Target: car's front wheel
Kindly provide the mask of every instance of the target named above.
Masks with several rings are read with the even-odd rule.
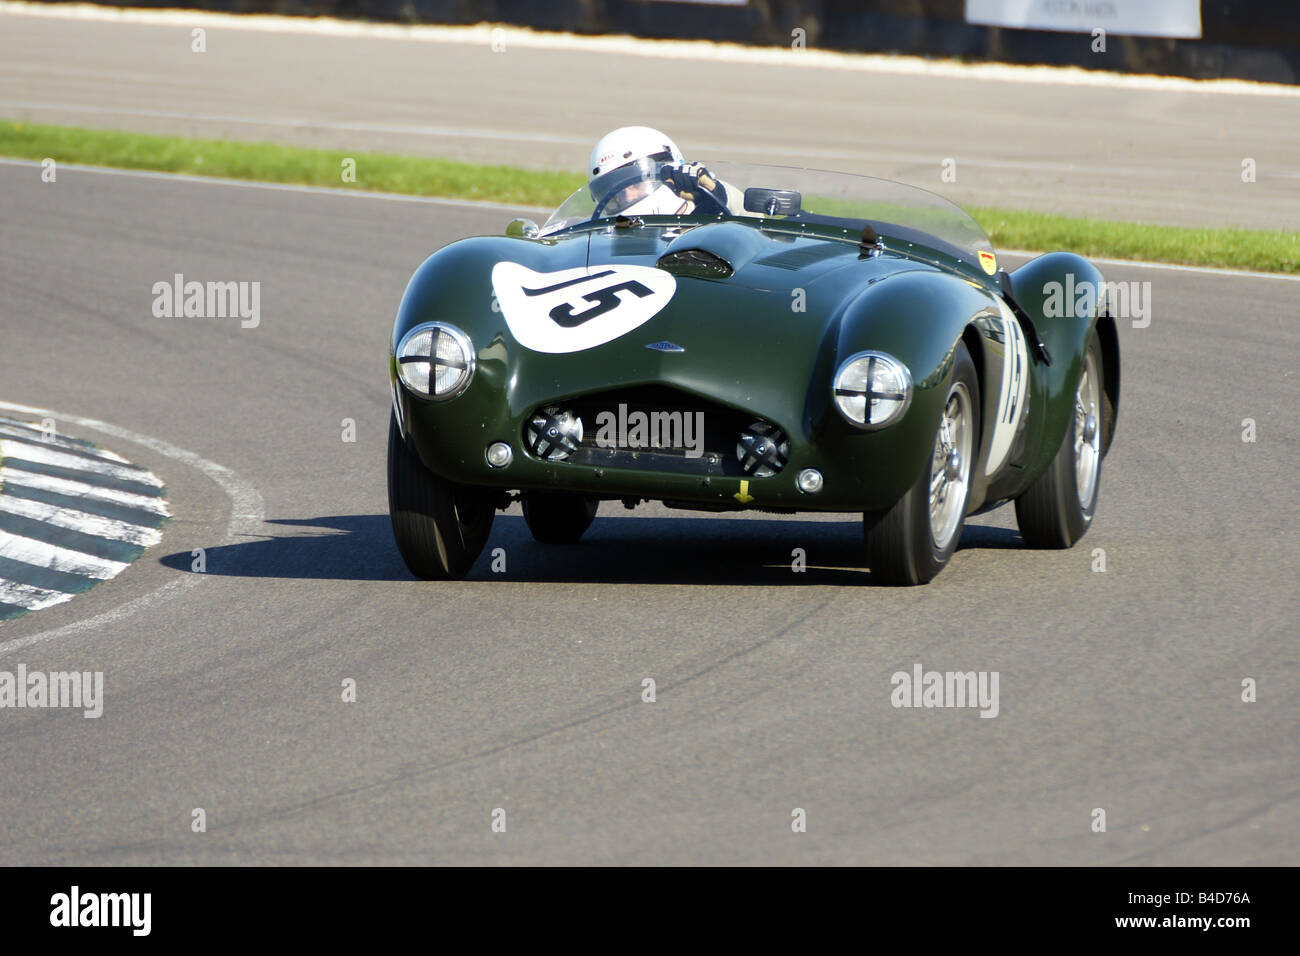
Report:
[[[597,499],[574,494],[554,493],[526,493],[523,497],[522,508],[525,521],[535,540],[542,543],[563,544],[576,543],[592,523],[596,515],[599,503]]]
[[[1114,412],[1102,381],[1103,359],[1099,340],[1095,330],[1088,347],[1075,397],[1073,418],[1056,456],[1046,470],[1015,503],[1018,525],[1023,539],[1030,548],[1061,549],[1072,547],[1091,525],[1098,498],[1104,436],[1114,419]]]
[[[959,344],[941,418],[930,458],[914,486],[887,512],[863,516],[868,567],[874,579],[890,585],[914,585],[927,583],[945,567],[956,548],[964,522],[973,457],[978,446],[980,396],[975,367],[964,344]]]
[[[411,573],[425,580],[445,580],[463,577],[471,568],[484,547],[495,516],[495,505],[484,492],[454,484],[430,472],[423,464],[415,451],[402,437],[395,415],[391,415],[388,445],[388,492],[391,524],[399,552]]]

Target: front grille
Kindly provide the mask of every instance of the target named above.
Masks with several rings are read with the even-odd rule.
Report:
[[[571,411],[582,420],[582,439],[567,461],[577,464],[714,476],[746,476],[736,452],[739,438],[756,417],[666,386],[646,386],[587,395],[555,404]]]

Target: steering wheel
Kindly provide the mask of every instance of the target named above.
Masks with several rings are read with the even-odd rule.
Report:
[[[698,173],[696,184],[693,190],[694,200],[693,213],[707,215],[726,215],[730,212],[724,201],[720,200],[711,192],[698,184]],[[717,183],[716,177],[700,166],[698,172],[708,173],[709,178]]]

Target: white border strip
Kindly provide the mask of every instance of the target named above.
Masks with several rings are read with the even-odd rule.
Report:
[[[29,471],[8,457],[0,467],[0,481],[7,480],[15,484],[43,491],[70,496],[85,500],[131,508],[161,517],[169,517],[165,497],[145,495],[108,488],[89,482]]]
[[[264,519],[264,502],[257,490],[233,471],[165,441],[94,419],[71,415],[48,409],[0,401],[0,411],[52,418],[56,421],[90,429],[140,446],[200,471],[216,483],[231,500],[231,514],[224,536],[215,546],[231,545],[244,536],[259,535]],[[62,637],[103,628],[172,597],[195,584],[202,575],[186,574],[107,612],[57,628],[0,643],[0,655]]]
[[[0,530],[0,556],[37,567],[99,581],[109,580],[129,566],[129,562],[107,559],[40,540]],[[66,592],[69,599],[74,596],[74,592]]]
[[[339,197],[363,198],[512,212],[534,212],[549,215],[553,210],[547,207],[505,204],[494,202],[445,198],[353,190],[329,187],[281,184],[140,170],[120,169],[67,163],[59,168],[92,173],[164,180],[174,180],[192,183],[328,195]],[[1092,263],[1194,273],[1225,277],[1252,278],[1291,281],[1300,281],[1300,275],[1228,269],[1211,267],[1092,257],[1087,257]],[[0,164],[40,168],[36,161],[0,157]],[[998,249],[999,254],[1030,258],[1046,253],[1013,249]],[[0,401],[0,409],[8,407]]]
[[[20,583],[0,578],[0,601],[18,606],[30,611],[38,610],[65,602],[76,596],[68,593]]]
[[[472,26],[405,25],[257,14],[236,15],[194,10],[146,10],[109,8],[86,4],[39,4],[0,0],[0,14],[40,17],[54,19],[275,32],[337,37],[364,37],[401,41],[467,44],[507,50],[513,47],[826,69],[1018,83],[1040,83],[1211,94],[1300,97],[1300,87],[1229,79],[1200,80],[1178,77],[1125,74],[1068,67],[990,63],[969,64],[952,59],[935,60],[919,56],[753,46],[697,40],[653,40],[624,36],[597,36],[542,32],[514,26],[483,24]]]
[[[10,458],[28,461],[158,488],[164,487],[162,480],[150,472],[124,464],[100,460],[43,445],[39,439],[24,442],[0,431],[0,459]],[[5,467],[0,463],[0,471]]]
[[[144,170],[137,170],[67,163],[59,163],[59,169],[128,177],[178,181],[190,183],[301,193],[407,202],[509,212],[535,212],[548,215],[555,210],[548,207],[505,204],[491,201],[455,199],[328,187],[276,183]],[[20,166],[41,168],[38,161],[0,157],[0,165]]]
[[[1197,273],[1221,277],[1267,279],[1300,282],[1300,274],[1266,272],[1166,263],[1085,256],[1088,261],[1096,264],[1159,270]],[[1046,254],[1045,252],[1008,249],[999,249],[997,253],[1030,259]]]
[[[136,524],[95,514],[20,497],[0,491],[0,512],[39,521],[54,527],[122,541],[145,548],[151,547],[161,541],[162,531],[149,526]]]
[[[457,127],[312,119],[298,117],[235,115],[125,107],[92,106],[0,99],[0,113],[61,113],[73,116],[119,117],[180,120],[190,122],[273,128],[277,130],[385,133],[445,140],[508,140],[515,143],[561,144],[574,147],[574,154],[585,153],[589,139],[525,131],[501,131],[472,127]],[[776,157],[796,157],[817,162],[841,160],[923,166],[931,164],[935,156],[870,148],[842,149],[827,147],[804,148],[790,143],[757,145],[732,142],[695,142],[694,147],[707,158],[753,154],[767,160]],[[1004,160],[974,155],[962,155],[964,167],[1049,173],[1055,178],[1062,173],[1088,172],[1093,168],[1087,164],[1026,159]],[[1106,165],[1110,174],[1150,177],[1158,172],[1150,167]],[[1300,173],[1269,170],[1267,179],[1300,179]],[[47,119],[42,117],[9,116],[35,123]]]

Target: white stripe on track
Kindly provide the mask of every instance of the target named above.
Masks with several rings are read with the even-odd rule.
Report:
[[[36,586],[15,582],[0,578],[0,602],[16,605],[31,611],[58,604],[71,599],[73,594],[42,588]]]
[[[305,186],[151,171],[66,163],[59,168],[102,175],[176,181],[203,185],[307,193],[344,198],[353,198],[447,206],[548,214],[554,211],[549,208],[469,200],[387,193],[318,186]],[[1084,257],[1095,263],[1157,269],[1215,276],[1300,282],[1300,275],[1293,273],[1275,273],[1167,263],[1155,263],[1138,260]],[[999,248],[997,253],[1020,257],[1031,258],[1056,250],[1031,251]],[[0,157],[0,165],[39,167],[40,161]]]
[[[161,488],[164,483],[150,472],[104,461],[100,461],[44,446],[40,442],[30,443],[15,441],[0,434],[0,459],[19,459],[87,472]]]
[[[0,400],[0,410],[17,414],[44,417],[111,436],[151,450],[156,453],[200,472],[213,481],[229,497],[232,508],[224,533],[213,546],[225,546],[248,537],[261,535],[265,516],[265,505],[258,490],[228,468],[166,441],[93,418],[72,415],[50,409]],[[198,584],[204,575],[189,574],[176,577],[158,587],[107,611],[60,626],[0,642],[0,657],[35,645],[78,634],[100,634],[136,613],[173,599]]]
[[[88,500],[116,504],[134,508],[162,516],[170,516],[164,499],[106,488],[80,481],[43,475],[7,465],[0,467],[0,486],[9,481],[41,490],[84,498]]]
[[[1300,282],[1300,273],[1277,273],[1204,266],[1195,266],[1172,263],[1165,263],[1137,260],[1128,260],[1102,257],[1084,256],[1092,264],[1192,273],[1232,278],[1267,279],[1296,282]],[[1031,260],[1047,253],[1014,249],[998,249],[997,253]]]
[[[0,416],[0,438],[7,438],[26,443],[35,443],[72,452],[81,452],[93,455],[110,462],[126,465],[131,464],[128,460],[111,451],[91,445],[80,443],[68,438],[56,434],[46,438],[35,423]]]
[[[128,522],[0,493],[0,511],[10,514],[41,521],[55,527],[123,541],[147,548],[161,541],[162,532],[157,529]]]
[[[554,208],[478,200],[390,193],[375,191],[289,184],[218,177],[69,163],[60,163],[59,169],[113,176],[121,176],[198,184],[312,194],[345,198],[351,197],[364,199],[513,212],[533,212],[546,216],[554,212]],[[39,167],[40,161],[0,157],[0,166]]]
[[[125,562],[113,561],[8,532],[0,529],[0,556],[40,567],[100,580],[106,580],[117,575],[129,565]]]

